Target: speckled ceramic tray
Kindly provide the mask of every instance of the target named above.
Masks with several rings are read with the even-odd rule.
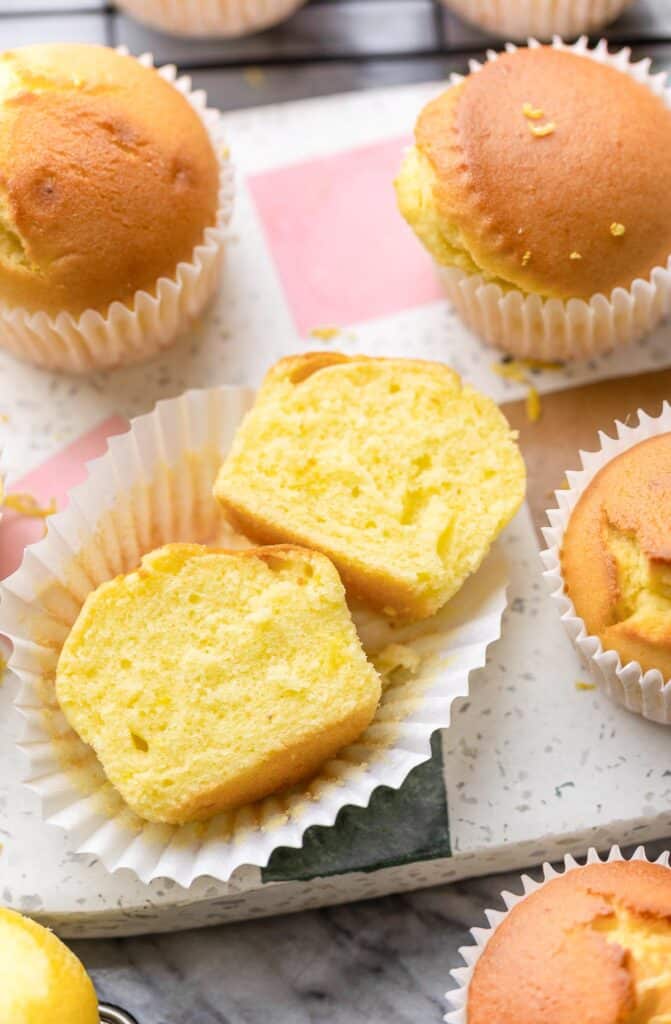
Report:
[[[0,884],[3,903],[31,913],[66,935],[110,935],[181,928],[355,899],[538,862],[562,852],[670,834],[668,731],[629,714],[579,684],[584,675],[542,584],[537,531],[553,487],[561,485],[565,468],[576,465],[576,449],[591,446],[597,430],[641,406],[653,412],[671,389],[671,327],[663,326],[641,345],[589,365],[532,375],[542,399],[543,418],[531,424],[525,414],[526,384],[501,377],[499,356],[483,347],[461,326],[442,299],[431,264],[397,216],[390,184],[418,108],[439,87],[428,86],[373,92],[227,116],[225,120],[241,176],[232,245],[220,300],[181,347],[148,366],[78,381],[37,372],[0,354],[0,445],[10,484],[61,500],[109,434],[123,429],[126,419],[187,388],[217,384],[256,385],[269,364],[282,355],[328,344],[348,351],[442,358],[502,403],[519,429],[530,469],[530,500],[499,543],[510,564],[509,606],[502,638],[490,650],[489,665],[471,679],[471,697],[459,705],[449,732],[434,738],[433,759],[414,771],[399,791],[377,790],[369,808],[343,810],[334,828],[314,828],[300,850],[277,849],[266,868],[241,868],[226,885],[201,878],[188,891],[159,881],[145,887],[125,871],[110,876],[95,859],[75,857],[66,835],[42,824],[35,799],[20,783],[23,767],[16,747],[17,719],[9,712],[16,681],[6,676],[0,695]],[[0,527],[0,562],[7,573],[38,526],[6,517]],[[336,337],[318,330],[326,325],[343,328]]]

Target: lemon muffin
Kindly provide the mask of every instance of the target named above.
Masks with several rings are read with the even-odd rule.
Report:
[[[0,908],[0,1020],[5,1024],[99,1024],[98,1003],[93,986],[81,963],[67,947],[47,929],[11,910]]]
[[[579,1020],[593,1024],[658,1024],[671,1019],[671,871],[665,866],[638,861],[614,861],[578,868],[548,882],[516,905],[498,926],[479,957],[467,990],[466,1024],[571,1024]]]
[[[233,552],[186,544],[172,544],[144,556],[139,570],[101,585],[88,598],[63,647],[57,666],[56,695],[64,714],[78,735],[94,748],[108,778],[135,812],[149,821],[177,824],[209,818],[218,812],[254,801],[311,775],[336,752],[359,737],[374,717],[381,693],[380,679],[365,657],[345,602],[344,590],[334,566],[322,555],[287,545]]]
[[[219,161],[204,120],[182,92],[152,68],[106,47],[79,44],[30,46],[0,54],[0,299],[1,341],[18,355],[55,368],[77,370],[144,359],[169,343],[210,294],[217,278],[203,279],[209,248],[221,248],[215,236],[219,212]],[[164,291],[175,311],[169,317],[161,307]],[[193,266],[196,249],[205,264]]]
[[[530,37],[542,40],[550,40],[556,35],[566,39],[574,38],[584,33],[591,33],[607,25],[618,17],[631,4],[632,0],[552,0],[444,0],[445,5],[467,21],[484,30],[496,33],[504,38],[526,41]]]
[[[550,47],[522,48],[499,56],[451,87],[422,110],[416,123],[415,144],[407,153],[395,186],[401,213],[437,262],[448,290],[463,316],[489,341],[518,354],[557,358],[581,355],[630,339],[662,316],[658,268],[666,268],[671,250],[671,111],[648,83],[637,81],[622,63],[616,68],[588,53]],[[631,293],[618,301],[619,320],[609,300],[617,288]],[[654,278],[642,298],[634,282]]]
[[[117,0],[117,6],[142,22],[166,32],[180,35],[203,36],[237,37],[263,30],[286,19],[302,6],[305,0]]]
[[[646,440],[621,453],[602,468],[583,492],[572,513],[565,532],[561,553],[561,568],[566,596],[573,602],[576,613],[584,622],[588,633],[599,638],[604,648],[617,651],[622,663],[637,662],[643,670],[658,669],[666,679],[671,679],[671,434],[667,433]]]
[[[241,425],[215,484],[214,492],[234,526],[259,543],[288,541],[319,550],[333,560],[349,590],[388,616],[416,620],[433,614],[453,596],[468,576],[478,568],[495,538],[519,508],[525,491],[525,468],[512,431],[494,402],[462,383],[457,374],[443,364],[402,359],[372,358],[317,352],[281,360],[267,375],[253,407]]]

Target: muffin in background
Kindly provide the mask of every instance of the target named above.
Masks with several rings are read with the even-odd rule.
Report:
[[[448,993],[448,999],[462,1007],[446,1016],[451,1024],[536,1024],[541,1020],[566,1024],[578,1020],[606,1024],[662,1022],[671,1015],[671,985],[668,978],[671,959],[671,870],[663,863],[651,864],[644,860],[609,859],[608,863],[594,862],[570,869],[559,877],[547,866],[545,882],[538,887],[525,879],[527,894],[520,900],[506,895],[509,909],[491,932],[480,934],[477,949],[468,951],[471,967],[454,972],[463,984],[458,992]]]
[[[599,638],[604,649],[617,651],[622,663],[637,662],[642,671],[659,670],[666,681],[671,679],[671,432],[644,440],[616,456],[601,469],[584,490],[571,514],[564,536],[561,552],[561,566],[566,594],[590,634]]]
[[[176,86],[150,66],[106,47],[80,44],[52,44],[7,51],[0,55],[0,272],[0,343],[21,357],[47,367],[76,372],[140,361],[169,345],[205,304],[215,289],[223,247],[222,227],[230,211],[230,172],[210,133],[214,122]]]
[[[504,38],[525,42],[529,37],[549,42],[555,35],[569,40],[585,33],[593,33],[614,21],[631,4],[631,0],[541,0],[443,0],[446,6],[468,22],[486,31],[493,32]]]
[[[98,1001],[91,981],[79,960],[53,933],[31,920],[9,909],[0,908],[0,955],[2,982],[0,986],[0,1021],[10,1024],[99,1024]]]
[[[671,305],[671,114],[659,79],[649,76],[646,67],[582,47],[572,50],[560,46],[520,48],[490,60],[431,102],[419,113],[413,147],[407,152],[396,186],[400,211],[435,260],[450,299],[468,324],[486,340],[518,356],[553,360],[585,357],[638,338],[658,322]]]
[[[195,37],[215,36],[226,37],[237,37],[258,32],[284,21],[304,4],[307,0],[117,0],[117,6],[140,21],[165,32]]]

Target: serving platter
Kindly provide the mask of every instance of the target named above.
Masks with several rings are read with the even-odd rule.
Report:
[[[671,389],[671,325],[662,326],[642,344],[588,364],[538,370],[502,363],[500,355],[480,344],[456,319],[442,297],[431,265],[395,211],[391,183],[419,107],[441,87],[437,83],[335,97],[227,115],[224,120],[238,171],[238,195],[228,265],[217,302],[179,347],[147,366],[79,379],[39,372],[0,354],[0,446],[10,487],[64,504],[68,489],[82,478],[86,461],[104,450],[106,437],[124,430],[128,418],[150,410],[155,402],[193,387],[256,386],[268,366],[281,356],[316,348],[443,359],[502,404],[520,433],[530,472],[529,501],[497,545],[496,558],[506,559],[510,583],[503,635],[489,650],[488,665],[471,678],[471,696],[458,705],[449,731],[434,738],[433,759],[415,770],[399,791],[377,790],[369,808],[345,809],[333,828],[313,828],[300,849],[277,849],[265,868],[240,867],[227,884],[200,877],[188,890],[160,880],[145,886],[125,870],[110,875],[95,858],[75,856],[66,835],[42,823],[36,798],[20,782],[26,768],[16,745],[20,727],[12,706],[17,681],[7,674],[0,690],[0,880],[3,903],[30,913],[67,936],[119,935],[182,928],[361,898],[539,862],[564,851],[657,838],[671,833],[668,731],[621,710],[584,685],[584,674],[543,585],[538,529],[567,468],[576,467],[578,447],[596,447],[596,433],[641,407],[654,414]],[[42,525],[9,517],[0,524],[0,560],[3,574],[15,567],[20,545],[38,536]],[[540,394],[541,419],[530,421],[526,401],[530,385]]]

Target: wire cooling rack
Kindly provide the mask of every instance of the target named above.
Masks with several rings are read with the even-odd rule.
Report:
[[[352,89],[439,78],[449,72],[464,69],[469,58],[498,42],[459,21],[436,0],[312,0],[291,19],[275,29],[239,40],[192,40],[175,38],[147,29],[102,0],[0,0],[0,49],[46,41],[84,41],[127,46],[134,53],[150,50],[160,63],[174,62],[193,74],[196,85],[207,88],[211,100],[223,110]],[[605,33],[615,45],[631,45],[637,55],[649,54],[660,67],[671,67],[671,0],[639,0]]]

